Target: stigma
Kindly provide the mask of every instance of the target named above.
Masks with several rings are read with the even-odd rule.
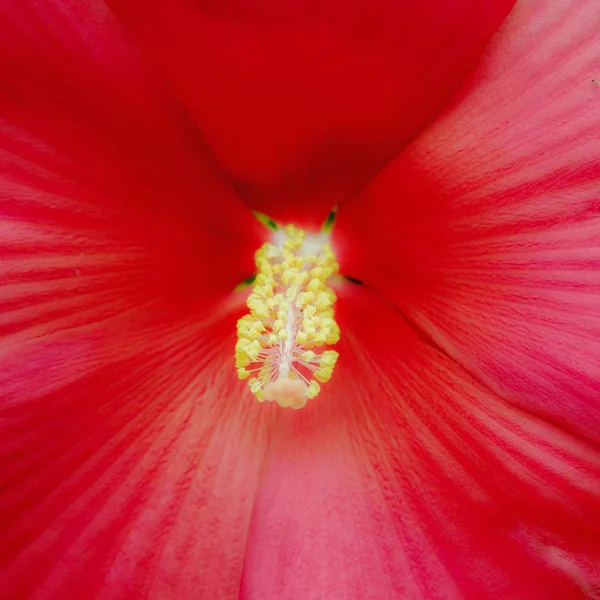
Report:
[[[238,338],[235,355],[239,379],[247,379],[250,390],[260,402],[273,401],[283,407],[301,408],[318,395],[322,385],[331,378],[338,356],[338,352],[326,348],[339,342],[340,332],[334,317],[335,294],[326,281],[338,271],[339,267],[331,247],[324,236],[309,236],[301,229],[289,225],[275,232],[274,243],[268,242],[256,252],[255,260],[258,271],[252,291],[247,300],[249,313],[237,322]]]

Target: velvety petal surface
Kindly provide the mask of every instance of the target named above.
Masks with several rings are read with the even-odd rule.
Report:
[[[102,2],[78,0],[39,2],[4,1],[0,9],[0,69],[3,75],[0,105],[3,215],[15,227],[23,221],[39,224],[40,231],[54,223],[62,225],[64,236],[69,229],[108,231],[156,255],[155,261],[166,261],[167,255],[184,251],[196,261],[185,265],[170,260],[169,270],[195,272],[197,277],[186,277],[187,281],[201,281],[205,289],[228,291],[253,271],[252,256],[263,230],[242,204],[230,183],[221,176],[200,134],[181,108],[149,73],[141,57]],[[78,248],[85,253],[85,243],[80,239]]]
[[[252,207],[285,221],[320,223],[340,198],[369,178],[420,130],[455,90],[477,58],[481,49],[515,3],[511,0],[412,0],[373,2],[369,0],[320,0],[316,2],[283,0],[236,0],[199,2],[192,0],[110,0],[111,9],[135,32],[144,51],[154,59],[190,111],[217,157]]]
[[[89,340],[81,330],[62,343],[50,339],[30,345],[31,355],[14,355],[8,385],[4,363],[2,379],[0,474],[3,488],[0,497],[0,588],[5,599],[119,599],[210,598],[237,599],[251,511],[270,428],[270,418],[251,398],[242,382],[236,382],[231,350],[236,319],[230,314],[166,324],[165,314],[142,330],[127,330],[126,319],[114,320],[113,327],[121,333],[91,353]]]
[[[600,54],[596,26],[600,19],[598,2],[524,0],[518,4],[494,39],[484,59],[451,108],[401,155],[370,185],[339,211],[336,241],[344,271],[380,289],[405,315],[448,353],[513,404],[531,410],[596,441],[600,430],[600,209],[600,84]]]
[[[339,364],[320,396],[304,410],[286,414],[272,441],[258,493],[247,550],[241,597],[247,600],[274,598],[285,600],[328,598],[351,600],[363,598],[421,600],[582,600],[596,597],[600,563],[598,510],[600,506],[600,452],[563,430],[504,402],[465,372],[457,363],[418,337],[395,308],[358,285],[354,290],[340,289],[338,317],[342,331]]]
[[[231,186],[220,175],[194,126],[148,73],[140,57],[102,3],[68,1],[26,2],[0,2],[0,254],[0,594],[7,599],[96,599],[237,598],[248,524],[268,433],[269,416],[257,416],[247,390],[232,377],[235,322],[242,300],[230,290],[252,271],[252,255],[260,239],[258,226]]]

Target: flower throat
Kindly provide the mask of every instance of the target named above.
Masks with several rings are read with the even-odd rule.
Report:
[[[339,266],[330,245],[321,237],[310,238],[303,230],[289,225],[276,231],[274,243],[266,243],[256,252],[255,260],[258,270],[253,289],[247,300],[250,313],[237,322],[236,365],[239,379],[247,379],[251,391],[259,401],[274,401],[283,407],[301,408],[321,391],[319,383],[326,383],[331,377],[339,353],[324,347],[338,343],[340,334],[334,315],[333,305],[336,300],[335,294],[326,281],[338,271]]]

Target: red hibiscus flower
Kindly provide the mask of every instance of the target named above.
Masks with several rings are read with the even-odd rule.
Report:
[[[0,5],[0,597],[12,599],[389,600],[570,600],[600,597],[600,84],[599,6],[596,0],[521,1],[445,0],[351,1],[211,0],[4,0]],[[339,361],[320,394],[298,410],[258,401],[235,373],[236,322],[247,313],[248,290],[235,288],[254,273],[254,253],[273,235],[249,210],[316,232],[333,206],[339,206],[330,241],[342,275],[329,283],[335,289]]]

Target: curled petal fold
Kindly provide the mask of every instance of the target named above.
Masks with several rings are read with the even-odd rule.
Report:
[[[542,415],[589,438],[600,440],[600,361],[600,206],[600,86],[597,82],[600,53],[595,25],[600,18],[600,8],[595,1],[550,3],[530,0],[520,2],[496,36],[480,65],[460,93],[453,105],[369,186],[339,210],[337,225],[341,269],[379,289],[440,347],[512,403]]]
[[[198,2],[191,0],[110,0],[109,6],[136,35],[142,47],[172,83],[220,161],[252,207],[277,218],[298,223],[321,222],[340,198],[365,181],[410,140],[448,99],[474,63],[485,43],[511,9],[514,0],[500,0],[492,3],[480,0],[409,0],[372,3],[368,0],[328,0],[316,2],[281,0]]]
[[[580,600],[591,595],[598,582],[598,523],[594,516],[600,507],[600,454],[597,449],[537,417],[509,405],[472,378],[458,364],[419,338],[394,307],[358,286],[353,290],[339,290],[339,320],[344,334],[339,345],[340,359],[330,387],[309,407],[290,416],[274,434],[264,470],[251,525],[241,595],[244,600],[267,598],[297,599],[315,597],[443,600],[484,599]]]

